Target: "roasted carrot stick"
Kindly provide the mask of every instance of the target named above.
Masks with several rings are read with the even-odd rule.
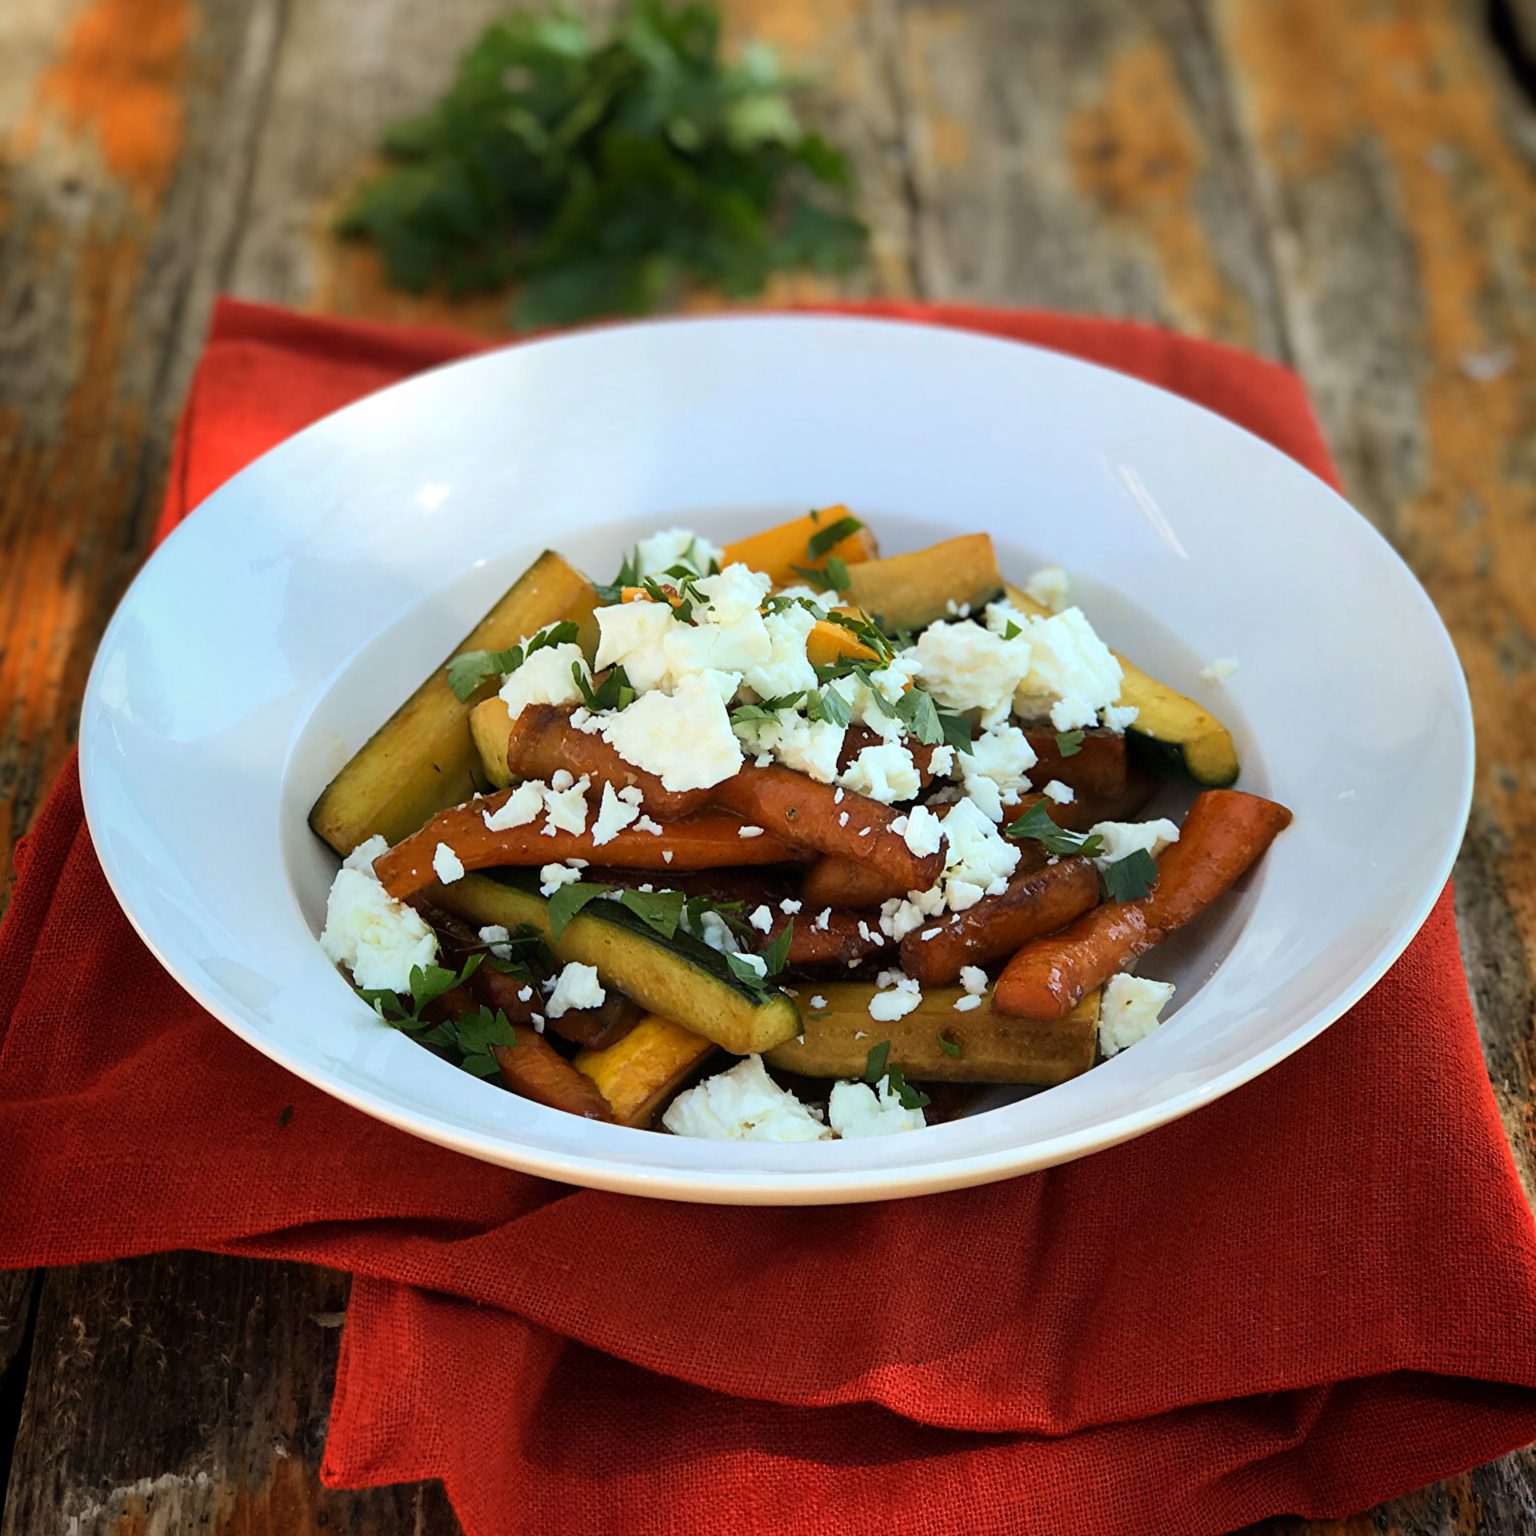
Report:
[[[516,1031],[516,1046],[493,1045],[491,1049],[505,1083],[513,1092],[542,1104],[587,1118],[610,1122],[614,1120],[613,1112],[590,1078],[579,1072],[540,1035],[530,1028],[518,1027]]]
[[[836,910],[827,913],[825,926],[821,925],[820,913],[805,907],[795,918],[786,962],[793,967],[832,965],[846,967],[869,955],[888,949],[894,964],[896,946],[879,930],[878,915]],[[779,937],[789,919],[777,916],[765,943]]]
[[[880,872],[904,890],[926,888],[936,880],[944,867],[941,853],[918,858],[890,825],[900,813],[863,795],[835,789],[787,768],[749,766],[710,790],[711,797],[769,834],[817,851],[853,858]]]
[[[579,778],[586,775],[597,785],[612,783],[616,789],[634,786],[642,790],[644,811],[659,820],[680,818],[704,804],[708,796],[707,790],[667,791],[660,778],[629,763],[599,735],[578,730],[570,724],[570,712],[551,705],[529,705],[513,720],[508,745],[508,767],[513,777],[546,779],[562,768]]]
[[[1106,729],[1091,729],[1083,732],[1077,749],[1070,755],[1063,755],[1060,746],[1060,733],[1048,726],[1027,727],[1024,733],[1037,758],[1036,766],[1030,770],[1031,781],[1042,786],[1054,779],[1073,788],[1081,796],[1104,796],[1118,794],[1125,787],[1127,768],[1125,736]]]
[[[374,869],[387,890],[397,897],[411,897],[437,880],[432,863],[439,843],[449,847],[467,870],[495,867],[533,867],[574,858],[603,861],[626,868],[656,871],[713,868],[803,861],[809,856],[801,849],[767,834],[741,837],[742,819],[724,811],[708,811],[664,826],[660,835],[627,827],[601,846],[594,843],[591,827],[579,834],[561,831],[545,835],[543,818],[503,831],[491,831],[484,822],[514,791],[499,792],[437,814],[420,830],[377,859]]]
[[[1015,874],[1005,892],[984,898],[968,910],[927,924],[907,934],[901,942],[902,970],[926,986],[954,982],[966,965],[980,965],[1016,951],[1028,941],[1061,928],[1099,904],[1099,875],[1089,860],[1068,857],[1055,864]]]
[[[876,870],[853,858],[825,854],[806,869],[800,893],[807,909],[830,907],[869,911],[877,910],[886,899],[907,894],[906,890]]]
[[[1062,1018],[1085,995],[1217,900],[1261,855],[1292,818],[1284,806],[1239,791],[1213,790],[1200,793],[1184,821],[1179,840],[1160,857],[1158,879],[1148,896],[1129,903],[1108,902],[1081,917],[1060,932],[1025,944],[1006,966],[993,993],[996,1012],[1034,1019]]]

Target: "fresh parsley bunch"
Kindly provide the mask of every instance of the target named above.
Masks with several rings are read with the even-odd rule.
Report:
[[[748,49],[737,63],[722,58],[720,13],[712,4],[636,0],[605,41],[593,40],[584,23],[566,14],[516,16],[487,30],[461,61],[455,82],[434,109],[392,130],[384,147],[394,166],[365,184],[341,220],[341,229],[378,245],[392,283],[418,291],[439,280],[454,294],[521,284],[515,320],[526,326],[563,324],[604,313],[643,313],[671,301],[687,283],[707,284],[734,298],[756,294],[778,269],[847,272],[863,259],[868,231],[851,210],[851,174],[843,154],[800,124],[788,82],[765,51]]]

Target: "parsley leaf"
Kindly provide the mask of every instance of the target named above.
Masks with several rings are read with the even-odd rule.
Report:
[[[517,671],[528,657],[542,649],[560,644],[577,642],[579,635],[579,625],[572,621],[560,621],[542,630],[524,645],[516,645],[501,651],[482,650],[463,653],[451,659],[446,668],[448,682],[459,702],[466,702],[483,682],[493,676],[510,674]]]
[[[1048,802],[1043,799],[1031,805],[1025,813],[1005,828],[1006,835],[1015,838],[1035,840],[1043,845],[1048,853],[1058,856],[1081,854],[1088,857],[1096,857],[1102,853],[1103,841],[1098,834],[1079,834],[1060,827],[1051,817],[1047,808]]]
[[[761,957],[765,963],[767,976],[776,975],[783,971],[787,962],[794,929],[794,918],[791,916],[781,933],[767,946],[761,952]]]
[[[1074,756],[1080,751],[1084,736],[1084,730],[1079,729],[1057,733],[1055,739],[1058,751],[1063,758]]]
[[[959,1058],[963,1055],[961,1043],[950,1038],[941,1029],[936,1032],[936,1040],[941,1050],[947,1055],[954,1058]]]
[[[482,954],[471,954],[459,972],[432,963],[425,967],[413,966],[409,976],[409,1003],[391,990],[355,988],[359,996],[372,1007],[385,1022],[409,1031],[422,1025],[424,1009],[452,989],[465,983],[474,974],[486,957]]]
[[[807,690],[801,690],[794,693],[766,699],[756,704],[746,704],[735,707],[729,712],[732,724],[744,724],[775,719],[778,711],[795,708],[805,696]]]
[[[878,1043],[869,1050],[863,1075],[863,1080],[872,1085],[877,1084],[885,1075],[891,1043],[887,1040]]]
[[[572,673],[587,708],[594,713],[605,711],[621,711],[634,701],[636,693],[622,665],[615,665],[607,670],[601,683],[595,688],[588,682],[582,663],[572,662]]]
[[[576,881],[563,885],[548,898],[548,910],[551,940],[558,940],[571,920],[592,901],[607,894],[612,887],[594,882]]]
[[[807,703],[807,714],[810,719],[824,721],[834,725],[846,727],[851,723],[851,711],[848,703],[839,691],[830,687],[825,687],[811,694]]]
[[[724,957],[731,972],[737,979],[756,991],[763,991],[766,987],[766,973],[759,970],[754,960],[761,958],[750,955],[726,952]]]
[[[932,697],[923,689],[914,685],[897,700],[894,713],[924,745],[939,745],[945,740],[945,733]]]
[[[943,742],[959,753],[970,754],[972,741],[972,724],[966,716],[938,711],[938,719],[943,735]]]
[[[515,1048],[518,1043],[515,1029],[502,1010],[492,1011],[482,1006],[476,1013],[454,1020],[450,1027],[454,1037],[452,1042],[460,1054],[459,1064],[462,1069],[480,1078],[487,1078],[496,1074],[498,1067],[492,1047]]]
[[[759,292],[777,271],[808,269],[828,276],[853,271],[864,261],[869,232],[853,211],[852,178],[845,155],[802,124],[797,108],[798,82],[785,77],[763,52],[748,50],[738,63],[724,55],[720,9],[712,4],[635,0],[601,37],[569,14],[518,13],[487,29],[461,60],[455,80],[437,106],[391,130],[384,146],[390,165],[363,185],[340,220],[340,230],[378,246],[390,282],[417,292],[437,283],[453,295],[521,285],[515,319],[522,326],[565,324],[599,314],[640,313],[671,305],[693,284],[739,299]]]
[[[807,567],[791,564],[791,569],[803,577],[819,591],[845,592],[852,583],[846,564],[841,558],[835,556],[828,559],[824,567]]]
[[[930,1096],[908,1083],[900,1067],[891,1065],[885,1075],[890,1087],[902,1108],[909,1110],[925,1108],[932,1102]]]
[[[1125,857],[1104,867],[1104,881],[1109,898],[1118,903],[1140,900],[1150,892],[1158,877],[1158,865],[1146,849],[1137,849]]]
[[[814,534],[808,541],[808,555],[813,560],[820,559],[841,542],[859,531],[865,526],[859,518],[850,515],[841,518]]]
[[[619,903],[640,918],[663,938],[669,940],[673,938],[683,915],[685,898],[682,892],[673,891],[657,892],[645,892],[625,887],[620,893]]]
[[[1008,620],[1002,636],[1005,642],[1011,640],[1023,633],[1021,628],[1014,620]]]

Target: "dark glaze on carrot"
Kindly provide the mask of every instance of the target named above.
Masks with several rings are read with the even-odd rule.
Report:
[[[1261,855],[1292,819],[1289,809],[1241,791],[1213,790],[1200,793],[1184,821],[1179,840],[1159,857],[1159,876],[1149,895],[1132,903],[1108,902],[1076,920],[1061,932],[1026,943],[1006,966],[993,992],[995,1012],[1040,1020],[1064,1017],[1085,995],[1217,900]]]
[[[547,1106],[587,1118],[610,1122],[614,1120],[613,1112],[590,1078],[579,1072],[533,1029],[520,1027],[516,1029],[516,1046],[492,1045],[491,1051],[505,1083],[513,1092]]]
[[[1042,786],[1054,779],[1073,788],[1081,796],[1107,796],[1119,794],[1125,787],[1127,772],[1126,742],[1124,735],[1104,728],[1083,730],[1077,750],[1070,755],[1063,755],[1059,743],[1061,734],[1049,726],[1032,726],[1024,729],[1024,734],[1036,756],[1036,765],[1028,772],[1032,782]]]

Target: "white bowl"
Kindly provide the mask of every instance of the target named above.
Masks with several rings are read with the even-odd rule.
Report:
[[[411,1132],[478,1158],[575,1183],[668,1198],[743,1203],[850,1202],[971,1185],[1054,1164],[1133,1137],[1221,1096],[1307,1043],[1365,993],[1408,944],[1448,877],[1470,803],[1472,736],[1468,698],[1454,650],[1426,596],[1389,546],[1332,490],[1255,437],[1169,393],[1048,351],[949,330],[847,318],[762,316],[650,323],[571,335],[479,356],[392,387],[332,415],[267,454],[208,499],[161,547],[129,590],[102,643],[83,704],[81,762],[88,822],[107,878],[145,943],[195,999],[257,1049],[338,1098]],[[988,530],[1014,576],[1059,562],[1100,633],[1160,678],[1210,704],[1236,733],[1244,786],[1287,803],[1297,817],[1235,899],[1142,963],[1144,973],[1179,982],[1176,1012],[1152,1037],[1075,1081],[980,1115],[896,1137],[805,1145],[724,1144],[601,1125],[540,1107],[452,1068],[377,1021],[314,942],[335,860],[306,827],[306,811],[331,774],[455,644],[535,553],[549,545],[605,580],[636,533],[683,522],[720,541],[830,501],[845,501],[873,526],[888,554],[961,532]],[[1204,663],[1236,655],[1242,669],[1222,688],[1201,680]]]

